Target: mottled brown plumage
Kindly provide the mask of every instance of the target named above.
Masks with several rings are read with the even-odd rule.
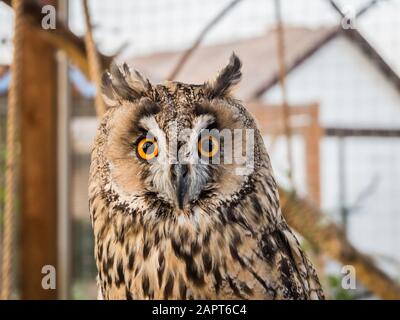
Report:
[[[240,102],[231,97],[230,90],[240,79],[240,60],[233,55],[228,66],[224,68],[214,81],[199,86],[173,82],[154,86],[138,73],[132,74],[125,64],[121,70],[115,66],[103,78],[105,101],[111,106],[99,127],[92,155],[89,190],[89,203],[95,238],[95,254],[98,270],[99,285],[103,299],[322,299],[323,295],[316,273],[281,214],[277,189],[269,159],[254,119]],[[253,161],[248,162],[248,154],[239,154],[233,163],[192,163],[193,158],[198,160],[198,137],[205,128],[233,133],[238,129],[251,129],[254,134],[254,147],[242,132],[233,142],[233,148],[251,145],[254,151]],[[157,162],[142,161],[138,154],[138,139],[150,132],[158,144]],[[219,154],[221,158],[229,153],[228,146],[229,137],[225,136],[220,142]],[[177,148],[167,148],[174,139],[178,139]]]

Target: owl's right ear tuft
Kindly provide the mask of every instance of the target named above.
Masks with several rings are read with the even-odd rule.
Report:
[[[135,69],[133,75],[131,72],[128,65],[124,63],[121,70],[115,63],[112,63],[110,70],[104,73],[102,77],[102,93],[105,103],[110,106],[116,106],[122,103],[122,101],[132,101],[139,100],[141,97],[146,96],[147,92],[151,89],[151,83],[137,71]]]

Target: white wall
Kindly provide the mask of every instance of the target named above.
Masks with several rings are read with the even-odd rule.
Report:
[[[342,36],[335,39],[327,44],[308,60],[291,72],[288,78],[288,88],[289,102],[295,103],[302,102],[312,102],[317,101],[321,103],[321,124],[326,125],[365,127],[370,126],[386,128],[400,126],[400,96],[398,91],[390,84],[377,67],[362,53],[358,47]],[[264,99],[270,102],[280,102],[280,88],[275,86],[265,94]]]
[[[390,82],[383,76],[378,68],[357,47],[344,37],[333,40],[291,73],[288,78],[288,89],[289,101],[294,104],[299,104],[316,101],[320,103],[320,121],[323,126],[353,127],[360,128],[370,127],[377,128],[400,128],[400,94]],[[346,200],[348,206],[353,206],[365,191],[368,195],[360,202],[361,206],[351,214],[349,221],[349,237],[355,244],[369,253],[390,256],[400,261],[400,251],[398,247],[400,240],[400,138],[347,138],[345,142],[345,172],[347,181]],[[321,187],[322,207],[336,220],[340,220],[339,209],[339,140],[335,138],[324,138],[321,144]],[[285,166],[285,159],[281,148],[272,150],[271,159],[275,168]],[[277,104],[281,100],[279,87],[275,86],[263,96],[263,100]],[[303,155],[296,163],[295,171],[304,170]],[[306,185],[298,181],[299,186]],[[305,175],[297,174],[297,178]]]

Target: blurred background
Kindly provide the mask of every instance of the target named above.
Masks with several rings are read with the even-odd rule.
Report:
[[[11,298],[37,299],[94,299],[96,295],[96,271],[93,255],[93,239],[88,210],[87,186],[91,146],[98,122],[95,105],[97,74],[108,66],[111,60],[124,61],[144,74],[154,83],[169,79],[200,84],[213,77],[226,63],[233,50],[243,61],[243,79],[236,92],[256,118],[263,133],[277,179],[283,191],[282,198],[286,218],[296,231],[317,268],[327,295],[330,299],[399,299],[400,292],[400,102],[400,0],[280,0],[159,0],[87,1],[97,59],[92,60],[83,0],[23,1],[22,20],[19,65],[13,66],[14,13],[9,0],[0,2],[0,226],[4,225],[5,173],[7,116],[12,70],[19,68],[21,93],[17,115],[16,154],[17,160],[15,200],[13,204],[12,245],[12,269],[2,277],[11,283]],[[55,265],[57,272],[56,290],[41,289],[42,265]],[[41,10],[47,3],[55,6],[58,19],[54,30],[43,28],[42,21],[47,12]],[[356,288],[347,289],[343,282],[346,275],[342,265],[354,265]],[[0,252],[6,247],[3,240]]]

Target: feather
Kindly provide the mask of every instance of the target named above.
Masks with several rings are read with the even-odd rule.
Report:
[[[242,63],[238,57],[232,52],[228,65],[220,71],[218,75],[215,80],[206,84],[206,94],[210,99],[217,98],[221,98],[225,96],[230,95],[229,94],[233,87],[239,83],[242,75],[241,70]]]

